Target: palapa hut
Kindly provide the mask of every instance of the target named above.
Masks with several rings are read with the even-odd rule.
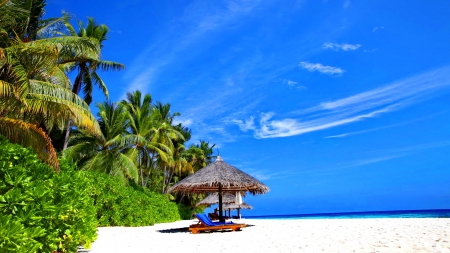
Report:
[[[214,192],[216,193],[211,193],[197,204],[197,206],[203,205],[207,206],[219,203],[219,199],[218,192]],[[232,194],[227,192],[227,193],[222,194],[222,203],[234,203],[235,201],[235,195]]]
[[[249,192],[254,195],[259,194],[263,194],[269,191],[268,187],[248,174],[226,163],[218,156],[216,160],[212,163],[194,173],[175,184],[169,189],[169,192],[176,192],[188,195],[190,194],[218,192],[219,200],[219,216],[221,221],[224,221],[222,211],[222,192],[226,192],[235,193],[239,192],[244,193]]]
[[[239,205],[235,203],[229,203],[224,205],[223,208],[226,210],[238,210],[238,214],[237,215],[240,219],[240,209],[252,209],[254,208],[250,205],[244,202],[243,203]]]

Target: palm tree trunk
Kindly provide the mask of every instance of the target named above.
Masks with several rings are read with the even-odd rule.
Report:
[[[71,91],[77,95],[78,95],[79,92],[81,87],[81,83],[82,79],[81,78],[83,74],[82,68],[80,68],[80,71],[77,76],[75,80],[74,85]],[[72,120],[69,120],[67,123],[65,137],[63,146],[63,150],[65,150],[67,148],[69,139],[71,124],[72,126]]]
[[[144,186],[145,187],[147,187],[148,183],[149,180],[152,172],[154,158],[154,154],[153,153],[151,154],[150,163],[151,163],[150,168],[145,181]]]
[[[163,182],[162,189],[161,193],[164,194],[165,187],[166,181],[166,165],[164,165],[163,178]]]
[[[175,170],[175,168],[172,168],[170,171],[169,176],[168,176],[166,181],[165,183],[165,187],[163,193],[163,194],[167,194],[171,180],[172,180]]]
[[[140,172],[141,185],[142,187],[144,182],[143,179],[144,181],[143,176],[142,161],[141,157],[139,153],[139,150],[138,153],[138,164]]]
[[[70,131],[72,123],[72,121],[70,120],[68,120],[66,128],[65,139],[64,138],[63,150],[65,150],[67,148],[68,144]]]

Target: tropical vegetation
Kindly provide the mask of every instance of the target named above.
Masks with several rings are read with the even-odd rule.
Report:
[[[31,150],[16,144],[11,144],[4,137],[0,137],[0,195],[0,252],[52,252],[57,250],[61,252],[73,251],[79,244],[88,246],[96,237],[97,218],[94,206],[94,199],[89,196],[89,182],[84,171],[76,171],[65,162],[61,162],[61,173],[57,174],[50,166],[41,162]]]
[[[135,91],[129,92],[124,100],[115,102],[109,100],[108,88],[100,76],[100,71],[119,70],[125,69],[121,63],[101,59],[101,51],[107,38],[108,27],[88,17],[87,25],[78,20],[78,31],[74,28],[69,14],[64,13],[58,18],[43,19],[46,0],[2,0],[0,4],[0,224],[0,252],[30,252],[73,251],[77,244],[88,246],[95,238],[95,227],[120,225],[129,226],[151,225],[158,222],[166,222],[190,217],[198,197],[169,195],[168,190],[173,184],[210,163],[213,157],[213,145],[204,141],[187,146],[191,139],[191,130],[177,122],[178,112],[172,112],[170,103],[153,102],[151,95]],[[107,101],[93,103],[97,112],[95,116],[91,111],[92,93],[94,85],[101,89]]]

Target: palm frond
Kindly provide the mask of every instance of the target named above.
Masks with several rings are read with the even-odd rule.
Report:
[[[38,154],[39,158],[59,172],[59,165],[57,156],[52,144],[51,140],[47,134],[43,130],[37,126],[33,124],[27,123],[17,119],[13,119],[4,117],[0,117],[0,133],[14,143],[18,143],[26,147],[30,147]]]
[[[92,80],[93,80],[95,84],[97,84],[100,89],[101,89],[107,100],[109,99],[109,93],[106,85],[101,78],[97,73],[98,72],[94,71],[91,74]],[[91,92],[92,94],[92,89]]]
[[[102,60],[96,64],[101,68],[101,70],[105,71],[116,70],[121,70],[125,68],[125,66],[123,64],[115,62]]]

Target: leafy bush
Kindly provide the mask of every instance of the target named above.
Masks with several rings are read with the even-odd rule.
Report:
[[[119,178],[92,171],[86,171],[88,177],[91,181],[89,190],[91,196],[94,200],[94,204],[97,211],[97,215],[99,226],[148,226],[156,223],[169,222],[180,220],[180,216],[176,204],[172,202],[164,195],[152,192],[149,190],[136,185],[131,185],[125,186]]]
[[[42,163],[31,150],[8,142],[4,137],[0,136],[0,252],[48,252],[57,251],[61,252],[74,251],[79,244],[89,247],[91,242],[96,238],[96,224],[95,211],[92,207],[93,201],[88,194],[88,183],[82,171],[75,171],[61,160],[61,174],[57,174],[48,166]]]
[[[206,207],[200,206],[198,206],[194,208],[194,210],[190,207],[180,203],[180,204],[176,205],[178,206],[178,210],[180,214],[181,219],[186,220],[192,219],[195,216],[192,216],[196,213],[203,213],[205,208]]]

